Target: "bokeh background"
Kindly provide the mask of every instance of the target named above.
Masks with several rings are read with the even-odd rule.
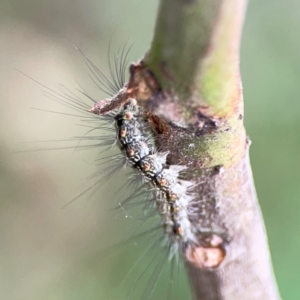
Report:
[[[151,262],[143,262],[127,277],[128,271],[137,259],[141,250],[124,250],[121,245],[110,248],[108,256],[104,249],[125,238],[128,231],[119,229],[132,221],[124,213],[111,210],[113,196],[118,186],[115,182],[124,179],[122,172],[102,186],[90,200],[82,197],[64,209],[61,207],[89,183],[84,179],[95,171],[94,160],[97,154],[94,150],[78,152],[73,149],[41,151],[25,151],[68,146],[59,142],[30,143],[34,141],[58,140],[83,135],[87,129],[75,125],[81,120],[67,116],[30,109],[35,108],[69,113],[70,111],[45,96],[40,85],[15,70],[19,70],[58,92],[62,84],[72,90],[80,85],[91,90],[98,100],[107,96],[95,89],[81,56],[71,44],[76,44],[106,74],[108,45],[112,41],[111,52],[125,44],[135,43],[130,53],[130,60],[138,60],[150,46],[158,1],[138,0],[96,0],[43,0],[0,0],[0,202],[0,298],[9,300],[114,299],[140,299],[146,286],[148,296],[151,286],[147,278],[135,284],[135,279]],[[283,299],[300,299],[300,216],[300,34],[300,2],[296,0],[267,0],[263,1],[253,0],[249,4],[243,35],[241,62],[245,101],[245,120],[248,133],[252,140],[251,157],[256,186],[267,229],[275,273]],[[154,299],[162,299],[161,290],[166,289],[169,276],[166,272],[155,289]],[[187,289],[183,275],[180,279],[181,289],[172,299],[186,299]]]

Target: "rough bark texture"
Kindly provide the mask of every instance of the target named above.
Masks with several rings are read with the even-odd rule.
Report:
[[[239,72],[239,49],[241,30],[247,0],[162,0],[159,9],[155,33],[151,49],[141,64],[136,66],[132,77],[136,77],[128,86],[137,89],[135,96],[140,101],[145,101],[148,108],[153,114],[153,126],[157,133],[156,141],[160,149],[169,151],[170,164],[184,164],[193,169],[193,180],[197,183],[202,182],[195,188],[198,195],[199,210],[198,219],[192,221],[204,226],[221,227],[226,240],[226,256],[220,265],[213,269],[196,267],[192,262],[185,262],[196,300],[268,299],[273,300],[280,298],[273,274],[264,226],[255,191],[248,155],[249,146],[243,124],[243,100]]]

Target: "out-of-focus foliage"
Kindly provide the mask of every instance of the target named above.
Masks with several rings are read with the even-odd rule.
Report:
[[[62,206],[86,185],[84,178],[95,171],[94,163],[97,153],[89,151],[76,152],[72,149],[21,153],[15,154],[16,150],[47,148],[48,143],[36,144],[23,144],[19,142],[63,139],[84,134],[87,130],[74,125],[80,121],[64,115],[48,113],[29,109],[32,107],[70,113],[70,111],[44,96],[40,86],[13,69],[18,69],[51,88],[59,91],[61,83],[71,90],[78,87],[77,82],[91,91],[97,99],[105,98],[104,94],[94,89],[81,56],[70,43],[76,44],[97,64],[102,71],[107,72],[107,52],[110,38],[113,52],[128,41],[135,43],[130,55],[131,61],[140,58],[149,47],[154,24],[157,2],[144,0],[84,1],[36,1],[0,0],[0,121],[0,175],[1,207],[0,216],[1,280],[0,299],[29,300],[52,299],[125,299],[130,288],[143,290],[146,283],[142,280],[135,288],[134,278],[143,272],[150,262],[142,262],[129,281],[120,286],[130,267],[143,250],[123,252],[121,246],[111,249],[112,256],[100,250],[129,235],[122,229],[124,224],[132,221],[123,214],[112,210],[115,189],[117,185],[108,181],[88,202],[85,196],[63,210]],[[300,223],[298,215],[300,211],[300,85],[298,81],[300,77],[300,2],[295,0],[281,1],[250,1],[243,37],[241,63],[245,101],[245,120],[248,133],[252,139],[251,157],[256,186],[268,233],[275,272],[283,299],[300,299],[299,279]],[[163,274],[161,289],[166,285],[168,274]],[[171,299],[183,299],[184,291],[176,297]],[[124,179],[120,173],[117,180]]]

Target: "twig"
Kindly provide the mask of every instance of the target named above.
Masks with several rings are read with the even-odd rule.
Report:
[[[161,138],[157,142],[160,147],[164,147],[169,151],[172,162],[184,164],[199,171],[194,178],[195,182],[202,182],[197,189],[199,205],[205,203],[207,212],[203,220],[198,218],[199,224],[205,222],[223,227],[227,239],[225,260],[219,266],[213,269],[199,267],[198,263],[186,262],[187,269],[196,300],[214,299],[273,300],[280,298],[274,278],[269,255],[268,245],[263,222],[255,192],[248,155],[248,145],[243,124],[243,101],[239,70],[239,49],[241,32],[246,4],[246,0],[162,0],[159,9],[155,32],[151,49],[141,64],[157,81],[159,87],[154,86],[145,79],[147,87],[152,90],[152,97],[147,100],[146,106],[150,107],[153,114],[164,120],[172,121],[181,127],[170,126],[155,119],[153,121]]]

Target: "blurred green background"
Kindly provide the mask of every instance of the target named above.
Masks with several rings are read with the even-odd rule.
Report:
[[[88,89],[98,99],[106,98],[104,94],[94,89],[81,56],[71,44],[76,44],[103,72],[107,73],[107,50],[111,38],[113,51],[126,43],[135,42],[130,54],[130,61],[139,59],[150,46],[158,1],[143,0],[81,1],[0,0],[0,120],[0,183],[1,199],[0,222],[0,298],[12,300],[111,299],[126,299],[130,290],[129,299],[140,299],[146,286],[151,290],[147,277],[136,284],[135,279],[152,261],[140,263],[130,276],[125,277],[144,247],[133,251],[117,246],[104,253],[102,249],[119,241],[129,233],[122,229],[132,221],[122,213],[111,210],[114,191],[117,185],[110,181],[99,188],[97,194],[88,201],[83,197],[62,210],[63,205],[87,185],[86,177],[95,171],[94,160],[98,154],[94,151],[75,152],[71,149],[58,151],[14,152],[29,149],[53,147],[53,143],[19,143],[23,142],[64,139],[85,134],[86,129],[75,125],[81,120],[62,115],[48,113],[30,109],[31,107],[69,113],[68,109],[44,96],[40,86],[15,70],[20,70],[54,90],[60,90],[60,83],[72,90],[78,87],[78,83]],[[256,186],[268,233],[275,273],[283,299],[300,299],[300,262],[298,258],[300,250],[300,76],[300,2],[296,0],[280,1],[269,0],[259,1],[250,1],[243,34],[241,64],[245,103],[245,120],[248,133],[252,140],[251,157]],[[166,288],[169,273],[164,273],[153,299],[165,299],[160,292]],[[183,283],[178,293],[171,299],[186,299],[187,287],[183,278],[179,278]],[[117,180],[124,180],[124,174],[120,172]]]

